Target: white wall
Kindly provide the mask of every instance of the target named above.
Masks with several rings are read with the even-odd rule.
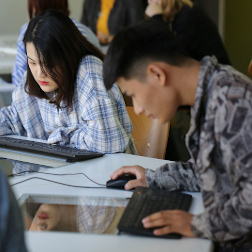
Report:
[[[27,8],[27,0],[0,0],[0,35],[7,34],[18,34],[20,29],[23,24],[29,21],[28,13]],[[84,0],[67,0],[69,1],[69,5],[70,11],[71,11],[70,16],[77,20],[80,20],[81,16],[83,1]]]
[[[80,21],[82,13],[82,11],[84,0],[68,0],[69,4],[70,12],[70,17],[74,18],[75,20]]]
[[[23,24],[28,21],[27,6],[27,0],[0,0],[0,34],[9,34],[18,33],[22,25]]]

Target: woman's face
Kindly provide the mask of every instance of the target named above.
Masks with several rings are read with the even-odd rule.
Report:
[[[31,231],[48,231],[52,230],[57,226],[60,221],[62,217],[62,212],[59,205],[54,204],[42,204],[36,213],[31,225],[29,229]]]
[[[28,65],[30,69],[33,76],[33,77],[40,87],[44,92],[51,92],[56,90],[57,88],[58,90],[58,86],[47,74],[43,73],[38,57],[37,52],[33,43],[32,44],[31,42],[26,44],[27,55]]]
[[[165,9],[168,4],[169,0],[148,0],[148,4],[151,5],[152,4],[156,4],[162,7],[162,9]]]
[[[161,5],[164,0],[152,0],[148,0],[148,4],[156,3],[155,4]],[[168,0],[165,0],[166,1]]]

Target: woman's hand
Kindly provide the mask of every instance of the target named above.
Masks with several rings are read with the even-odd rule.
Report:
[[[97,37],[100,43],[103,44],[109,44],[112,40],[114,36],[110,34],[106,34],[99,31],[97,31]]]
[[[158,212],[146,217],[142,221],[144,227],[147,228],[158,228],[153,231],[155,235],[160,236],[158,235],[163,235],[171,233],[176,233],[189,237],[195,237],[192,232],[191,227],[191,220],[193,216],[193,215],[184,211],[180,210],[166,210],[164,211]]]
[[[161,4],[157,3],[159,2],[152,0],[154,1],[148,1],[150,2],[145,11],[145,14],[150,17],[155,16],[153,15],[163,14],[163,10]]]
[[[124,166],[112,173],[110,177],[112,178],[110,179],[115,179],[119,176],[125,174],[132,174],[136,176],[136,179],[132,180],[131,180],[126,184],[125,185],[125,189],[128,190],[132,189],[138,186],[147,187],[148,187],[147,184],[145,174],[145,169],[142,167],[137,165],[135,166]]]

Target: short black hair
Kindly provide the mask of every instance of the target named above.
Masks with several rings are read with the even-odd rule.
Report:
[[[86,55],[94,55],[103,61],[104,54],[87,40],[68,16],[59,11],[50,9],[39,14],[30,21],[23,39],[26,48],[27,43],[33,43],[37,51],[39,62],[42,68],[42,71],[53,79],[59,87],[55,92],[54,98],[52,99],[43,91],[35,81],[28,65],[27,66],[27,77],[25,87],[25,91],[29,94],[41,98],[48,99],[59,108],[61,107],[61,102],[64,101],[66,105],[65,107],[72,107],[72,102],[76,78],[80,62]]]
[[[165,62],[171,65],[179,66],[185,63],[188,56],[180,46],[176,43],[175,38],[168,25],[163,22],[150,19],[142,21],[135,25],[123,29],[115,36],[110,45],[104,59],[103,72],[104,83],[107,90],[111,88],[118,78],[122,77],[126,79],[136,78],[142,80],[146,77],[145,73],[147,65],[151,62],[156,61],[160,61]]]

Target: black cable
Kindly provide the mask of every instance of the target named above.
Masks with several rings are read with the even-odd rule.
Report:
[[[12,177],[14,175],[20,176],[20,174],[27,173],[27,172],[34,173],[39,173],[53,175],[61,175],[59,176],[64,175],[62,176],[67,175],[83,175],[87,178],[92,182],[98,185],[105,186],[106,186],[105,184],[101,184],[96,182],[87,176],[86,174],[82,173],[75,173],[59,174],[45,172],[33,171],[24,171],[22,172],[16,173],[12,175],[8,175],[8,177]]]
[[[88,177],[86,174],[82,173],[76,173],[58,174],[45,172],[33,171],[24,171],[22,172],[16,173],[12,175],[10,175],[7,177],[12,177],[13,175],[22,176],[19,174],[28,173],[26,172],[35,173],[39,173],[53,175],[58,175],[62,176],[67,175],[83,175],[87,178],[92,182],[98,185],[105,186],[103,187],[95,187],[77,186],[71,185],[63,183],[50,180],[42,178],[36,177],[30,178],[16,183],[11,185],[12,186],[14,186],[21,183],[25,182],[34,178],[37,179],[39,179],[63,185],[72,187],[85,188],[106,188],[106,185],[98,183]]]
[[[71,185],[63,183],[50,180],[38,177],[31,177],[33,178],[29,178],[16,183],[11,185],[11,186],[15,186],[16,185],[27,181],[33,179],[39,179],[54,183],[62,185],[71,187],[84,188],[98,188],[103,189],[108,187],[95,187],[79,186]],[[56,175],[58,174],[53,174]]]

